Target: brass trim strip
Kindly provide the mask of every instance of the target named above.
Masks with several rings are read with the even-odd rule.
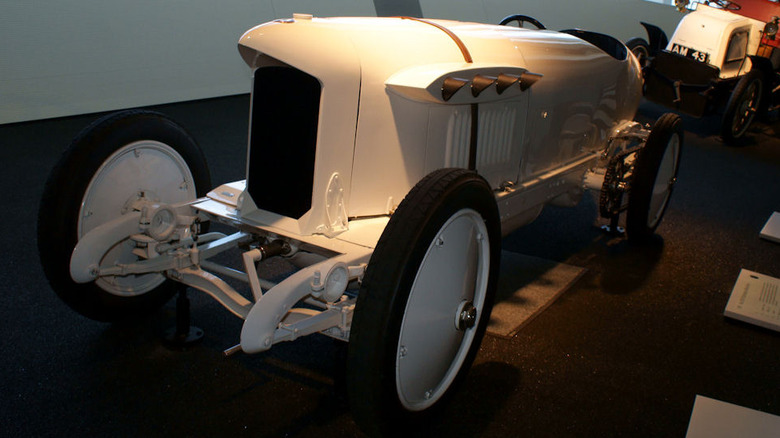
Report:
[[[446,34],[456,43],[462,54],[464,58],[467,63],[473,63],[473,60],[466,46],[460,38],[455,34],[451,31],[445,27],[441,25],[428,20],[423,19],[414,17],[402,16],[398,18],[411,20],[416,21],[430,25],[442,31]]]

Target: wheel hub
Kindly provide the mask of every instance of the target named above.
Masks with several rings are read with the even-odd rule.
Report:
[[[79,239],[95,228],[134,210],[140,210],[151,202],[158,203],[175,204],[196,198],[194,178],[184,158],[170,146],[155,140],[143,140],[124,145],[111,154],[95,172],[93,178],[86,187],[76,228]],[[108,293],[123,297],[139,296],[159,286],[166,279],[162,274],[151,274],[120,276],[107,276],[96,279],[95,284]],[[135,262],[139,257],[133,253],[134,244],[127,239],[124,243],[117,245],[104,255],[101,265],[109,265]],[[148,217],[156,238],[166,239],[175,228],[175,213],[170,209],[161,212],[156,218]]]
[[[456,316],[456,326],[458,330],[463,331],[472,328],[476,324],[477,316],[477,310],[471,301],[463,301],[459,307]]]

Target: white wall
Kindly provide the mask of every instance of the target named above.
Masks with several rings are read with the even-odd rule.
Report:
[[[338,15],[376,15],[376,7],[387,8],[387,2],[363,0],[161,0],[113,1],[109,0],[3,0],[0,6],[0,124],[243,93],[249,92],[249,71],[237,54],[236,41],[247,28],[271,19],[291,16],[293,12],[306,12],[321,16]],[[636,0],[548,0],[544,2],[512,0],[420,0],[419,5],[425,17],[497,22],[506,15],[520,13],[536,17],[551,29],[578,27],[608,33],[623,40],[645,33],[637,21],[641,19],[660,25],[670,34],[680,17],[673,8]]]

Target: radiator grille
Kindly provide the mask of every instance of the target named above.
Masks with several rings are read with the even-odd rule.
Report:
[[[247,174],[247,190],[255,204],[261,209],[297,219],[311,209],[317,134],[321,89],[319,80],[295,68],[272,66],[257,69],[254,74],[250,128],[249,155]]]

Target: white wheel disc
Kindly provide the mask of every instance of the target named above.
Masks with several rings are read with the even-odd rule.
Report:
[[[667,146],[663,157],[659,166],[649,205],[647,226],[651,228],[655,227],[662,216],[670,197],[671,188],[674,183],[675,172],[679,158],[680,143],[680,139],[678,135],[672,135]]]
[[[77,232],[79,239],[91,230],[128,212],[129,204],[142,196],[153,201],[172,204],[195,199],[197,195],[193,176],[183,157],[170,146],[157,141],[145,140],[129,144],[119,149],[108,158],[97,171],[87,186],[80,208]],[[161,284],[166,278],[160,274],[146,274],[121,277],[102,277],[95,281],[97,285],[111,294],[122,296],[137,296],[149,291]],[[104,256],[101,265],[112,265],[116,263],[132,263],[139,258],[131,253],[134,246],[133,242],[125,241],[117,245]]]
[[[490,247],[487,228],[481,215],[472,209],[462,209],[449,218],[439,231],[425,254],[412,286],[401,326],[396,358],[396,385],[399,399],[405,408],[414,411],[423,410],[435,403],[447,390],[460,370],[473,342],[482,315],[488,282],[490,262]],[[457,324],[464,302],[472,304],[477,310],[476,319],[470,322],[470,327],[459,329]]]

